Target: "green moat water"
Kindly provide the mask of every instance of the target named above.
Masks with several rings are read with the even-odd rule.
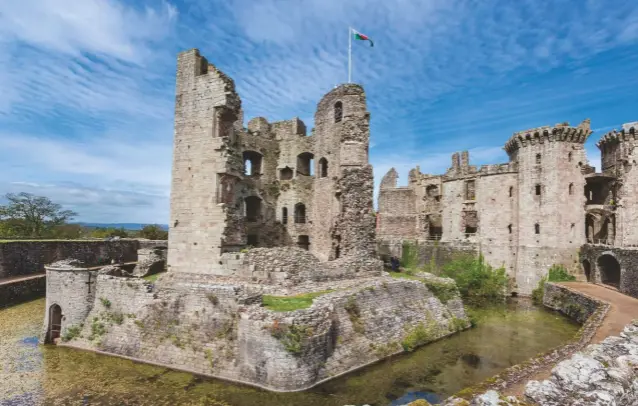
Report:
[[[504,305],[476,311],[479,322],[477,327],[423,347],[412,353],[394,357],[304,392],[290,393],[274,393],[120,359],[59,347],[37,345],[37,337],[41,330],[45,301],[39,300],[0,310],[0,405],[160,405],[271,406],[302,405],[306,406],[333,405],[399,405],[421,398],[436,401],[490,377],[511,366],[564,343],[574,336],[579,327],[558,314],[540,309],[523,300],[512,301]]]

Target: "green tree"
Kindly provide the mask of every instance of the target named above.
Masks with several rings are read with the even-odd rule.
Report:
[[[116,228],[111,227],[107,228],[97,228],[91,231],[91,237],[95,238],[99,238],[118,237],[125,238],[129,236],[129,233],[123,228]]]
[[[70,210],[63,210],[61,205],[54,203],[46,197],[36,196],[23,192],[18,194],[9,193],[5,196],[9,203],[4,206],[0,206],[0,219],[18,236],[36,238],[45,237],[53,228],[64,224],[78,214]]]
[[[139,233],[139,237],[148,239],[153,240],[168,240],[168,232],[162,229],[160,225],[155,224],[153,225],[147,225],[142,228]]]

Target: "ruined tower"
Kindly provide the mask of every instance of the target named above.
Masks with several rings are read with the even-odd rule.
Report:
[[[587,187],[586,191],[587,201],[587,236],[588,242],[620,246],[629,245],[638,245],[638,229],[632,225],[638,223],[638,180],[636,163],[638,159],[635,149],[638,145],[636,134],[637,122],[625,123],[620,131],[614,130],[604,135],[597,144],[601,152],[602,174],[591,174],[587,179]]]
[[[237,146],[234,125],[241,113],[241,102],[235,91],[234,82],[202,57],[196,49],[178,54],[174,139],[170,209],[168,268],[170,272],[215,273],[220,266],[219,259],[224,250],[242,246],[246,238],[243,222],[243,201],[236,196],[236,188],[241,176],[242,162],[233,151]]]
[[[354,84],[345,84],[334,89],[324,96],[319,103],[315,116],[315,157],[319,166],[315,179],[312,203],[313,245],[310,251],[323,261],[356,254],[364,255],[373,255],[375,250],[375,219],[373,215],[373,179],[372,168],[368,161],[369,129],[369,114],[367,110],[365,94],[361,86]]]
[[[566,123],[551,127],[546,126],[515,133],[505,145],[510,161],[516,161],[518,168],[517,196],[518,200],[518,215],[516,231],[518,243],[516,265],[516,283],[521,291],[530,292],[549,267],[554,264],[561,264],[570,269],[577,260],[579,247],[585,242],[585,234],[582,208],[586,202],[583,193],[585,185],[584,171],[587,163],[583,144],[592,132],[589,125],[589,119],[574,128]]]

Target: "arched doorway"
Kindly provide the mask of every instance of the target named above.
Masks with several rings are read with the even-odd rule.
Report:
[[[591,265],[589,261],[588,260],[584,260],[582,263],[583,268],[586,278],[587,282],[591,282]]]
[[[617,260],[613,256],[608,254],[604,254],[598,258],[597,262],[601,280],[602,283],[610,285],[619,288],[620,284],[620,265]]]
[[[57,304],[53,304],[49,310],[49,315],[48,338],[47,343],[55,343],[55,340],[60,337],[62,317],[61,307]]]

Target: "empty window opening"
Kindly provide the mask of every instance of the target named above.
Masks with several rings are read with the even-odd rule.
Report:
[[[312,153],[305,152],[297,155],[297,175],[313,176],[313,159],[314,157]]]
[[[541,164],[541,154],[539,153],[540,154],[536,154],[536,159],[535,157],[536,164]]]
[[[334,117],[335,123],[338,123],[342,121],[343,115],[343,106],[341,101],[337,101],[334,106]]]
[[[54,304],[50,307],[49,312],[48,341],[48,343],[56,343],[56,340],[60,337],[62,320],[62,315],[61,308],[58,304]]]
[[[470,181],[466,181],[465,186],[466,187],[465,192],[465,199],[468,200],[475,200],[475,181],[473,180],[468,180]]]
[[[539,196],[541,195],[541,185],[539,184],[538,183],[535,187],[535,194]]]
[[[328,162],[326,158],[321,158],[319,161],[319,177],[323,178],[328,176]]]
[[[509,197],[513,197],[513,189],[514,189],[511,185],[509,188]]]
[[[280,170],[280,180],[291,180],[293,177],[293,171],[291,168],[287,167],[286,167]]]
[[[295,206],[295,214],[294,212],[295,218],[295,223],[306,223],[306,208],[304,204],[302,203],[297,203]]]
[[[510,224],[506,227],[508,228],[508,233],[511,234],[512,234],[512,224]]]
[[[465,233],[466,237],[468,237],[477,233],[477,229],[476,227],[466,226],[465,229]]]
[[[245,171],[245,175],[250,176],[257,176],[261,174],[261,170],[262,156],[261,154],[255,151],[244,151],[243,156]]]
[[[299,235],[297,239],[297,243],[298,247],[307,250],[309,250],[310,241],[309,240],[309,236],[307,235]]]
[[[540,234],[540,226],[537,222],[534,227],[535,227],[535,234]]]
[[[443,232],[441,227],[430,226],[429,229],[429,234],[430,238],[437,240],[440,240],[442,236]]]
[[[261,214],[261,198],[254,196],[250,196],[245,198],[246,220],[249,222],[255,222],[259,221]]]
[[[572,160],[572,152],[569,152],[568,155],[568,162],[571,162]]]
[[[573,190],[574,186],[573,183],[570,183],[568,188],[568,192],[570,196],[571,195],[573,194]]]
[[[335,239],[335,253],[334,258],[337,259],[340,257],[340,250],[341,240],[341,236],[337,235]]]
[[[621,275],[620,265],[616,258],[608,254],[605,254],[598,258],[597,262],[601,280],[602,283],[614,286],[614,287],[619,288],[620,283]]]
[[[282,224],[287,224],[288,220],[288,210],[285,206],[283,209],[282,207]]]
[[[253,234],[249,234],[248,236],[247,234],[247,245],[255,247],[258,246],[258,236]]]
[[[426,188],[426,195],[429,197],[435,198],[439,197],[439,193],[438,189],[439,189],[437,185],[428,185]]]

